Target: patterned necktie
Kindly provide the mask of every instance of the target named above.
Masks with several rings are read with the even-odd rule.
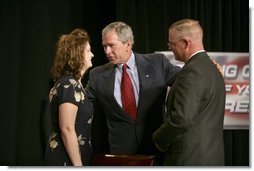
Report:
[[[121,90],[121,95],[123,110],[127,113],[128,113],[131,118],[135,121],[136,120],[136,116],[137,112],[136,103],[135,99],[134,92],[131,80],[128,73],[127,74],[126,68],[127,70],[127,66],[125,63],[122,68],[123,71],[122,72]]]

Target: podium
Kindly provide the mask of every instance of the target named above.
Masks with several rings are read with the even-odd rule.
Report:
[[[95,154],[92,164],[94,166],[153,166],[155,161],[155,157],[154,156],[146,155],[138,155],[136,154],[126,155],[102,154]]]

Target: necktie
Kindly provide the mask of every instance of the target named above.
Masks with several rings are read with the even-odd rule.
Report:
[[[123,110],[130,115],[130,117],[134,120],[136,120],[136,116],[137,112],[136,103],[135,99],[134,92],[131,80],[126,70],[127,69],[127,65],[125,63],[122,68],[123,72],[122,70],[121,90],[121,95]]]

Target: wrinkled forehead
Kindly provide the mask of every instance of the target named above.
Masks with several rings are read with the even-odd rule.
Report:
[[[109,32],[105,32],[102,37],[102,42],[114,42],[119,40],[118,37],[117,33],[114,31],[107,31]]]

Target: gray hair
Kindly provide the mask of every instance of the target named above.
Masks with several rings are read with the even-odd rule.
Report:
[[[102,31],[102,36],[104,39],[104,35],[108,32],[113,31],[115,31],[118,37],[118,40],[124,43],[126,43],[129,39],[134,45],[134,36],[132,30],[132,28],[130,26],[123,22],[118,21],[116,22],[111,23],[105,27]]]

